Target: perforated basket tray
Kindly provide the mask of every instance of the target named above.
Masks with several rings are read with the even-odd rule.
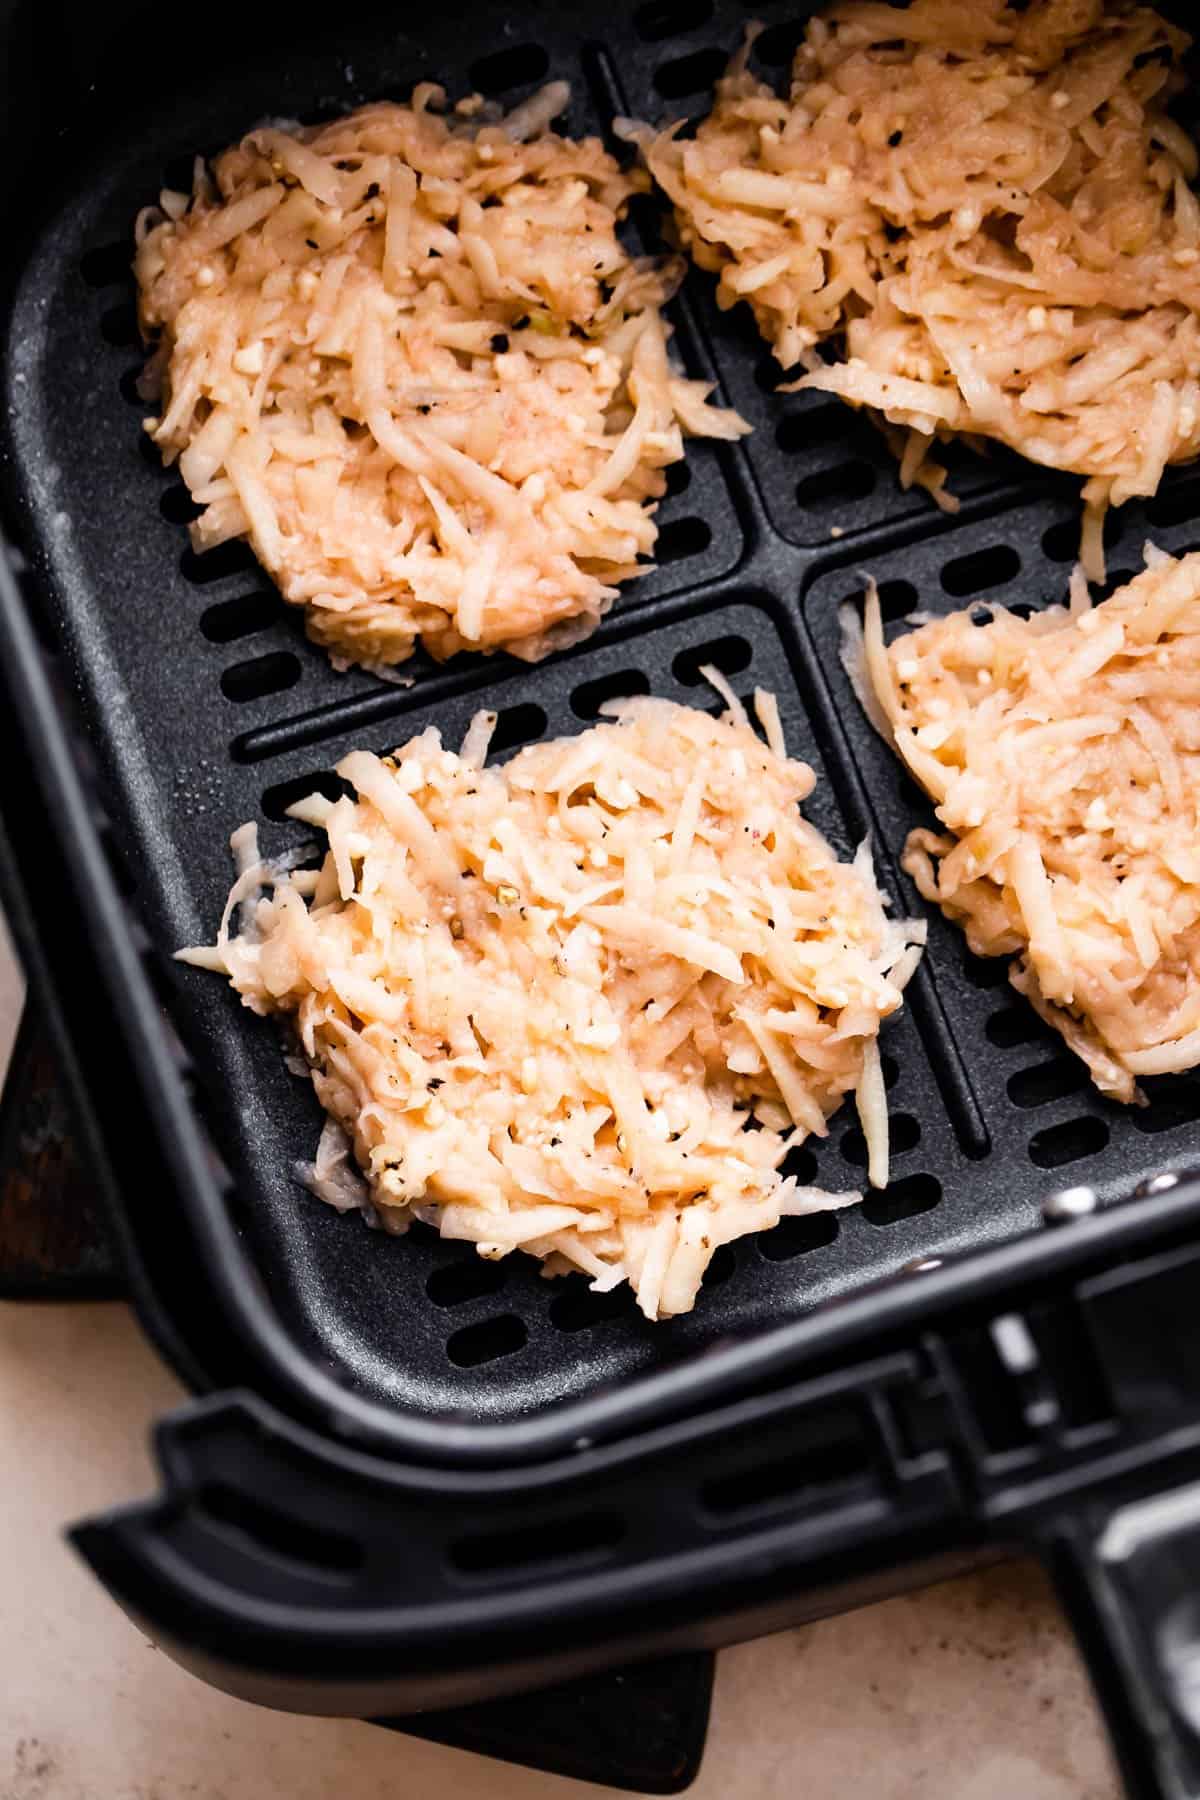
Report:
[[[837,658],[838,608],[875,574],[893,632],[914,609],[948,610],[981,595],[1030,608],[1061,597],[1076,542],[1077,488],[1005,457],[951,453],[951,483],[963,510],[950,522],[921,493],[901,493],[892,461],[871,426],[831,400],[773,395],[774,369],[745,317],[717,313],[707,278],[692,274],[674,311],[679,355],[749,418],[755,434],[734,450],[693,443],[662,508],[658,558],[590,642],[534,668],[503,658],[414,663],[415,685],[404,691],[360,672],[336,674],[240,547],[195,556],[183,530],[191,502],[142,434],[128,249],[133,213],[166,182],[180,182],[194,150],[214,150],[267,112],[313,119],[435,76],[512,101],[549,76],[571,81],[570,130],[606,133],[616,113],[654,118],[697,110],[746,18],[733,4],[659,0],[631,12],[527,5],[506,18],[452,7],[386,27],[347,19],[334,54],[317,40],[184,78],[157,68],[169,89],[153,112],[128,118],[74,170],[73,194],[40,235],[14,293],[3,372],[5,470],[13,529],[33,568],[29,586],[79,703],[107,791],[110,856],[153,946],[145,963],[189,1056],[178,1074],[232,1174],[209,1209],[206,1256],[223,1282],[261,1281],[254,1303],[300,1388],[382,1403],[395,1420],[514,1425],[513,1443],[560,1404],[869,1287],[901,1266],[1038,1231],[1046,1189],[1085,1180],[1110,1199],[1195,1146],[1196,1080],[1151,1083],[1148,1109],[1119,1109],[1095,1095],[1080,1065],[1006,986],[1004,964],[978,962],[937,915],[909,1004],[884,1035],[894,1157],[892,1185],[850,1212],[794,1221],[718,1254],[692,1316],[651,1328],[622,1293],[597,1298],[576,1278],[547,1283],[524,1258],[489,1264],[421,1228],[394,1242],[311,1201],[288,1171],[314,1144],[320,1122],[312,1093],[283,1070],[274,1035],[213,978],[168,963],[174,946],[211,937],[229,879],[229,828],[254,817],[271,852],[304,835],[283,813],[354,744],[384,750],[434,722],[452,743],[480,704],[500,712],[496,751],[585,726],[606,697],[636,690],[706,704],[697,666],[713,660],[745,695],[757,684],[777,692],[789,745],[820,777],[807,813],[845,855],[867,831],[898,906],[924,911],[894,865],[905,835],[930,809],[867,726]],[[1200,475],[1171,476],[1156,501],[1114,513],[1109,536],[1114,582],[1139,565],[1144,536],[1177,551],[1197,537]],[[846,1112],[793,1161],[801,1177],[841,1188],[862,1173],[862,1134]],[[776,23],[756,44],[758,62],[776,73],[790,56],[797,27]],[[654,206],[638,205],[643,242],[657,241]],[[265,1337],[246,1327],[266,1366]]]

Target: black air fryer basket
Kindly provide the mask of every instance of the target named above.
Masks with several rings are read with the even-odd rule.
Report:
[[[1050,1562],[1092,1662],[1132,1792],[1200,1796],[1200,1535],[1200,1193],[1196,1078],[1158,1081],[1143,1111],[1106,1104],[1059,1041],[940,917],[903,1015],[884,1034],[895,1179],[852,1211],[793,1221],[718,1254],[692,1316],[651,1328],[624,1293],[595,1297],[578,1277],[548,1283],[522,1258],[491,1264],[421,1228],[396,1242],[311,1202],[288,1173],[320,1129],[312,1093],[284,1071],[273,1034],[214,979],[170,963],[173,948],[210,937],[227,888],[230,827],[256,817],[270,851],[299,839],[284,810],[355,744],[383,751],[433,722],[453,741],[481,703],[499,711],[496,751],[584,726],[606,698],[634,690],[702,702],[701,663],[777,693],[789,746],[819,773],[809,815],[844,854],[868,831],[898,906],[918,906],[894,859],[927,805],[866,724],[837,658],[839,608],[875,573],[890,625],[984,595],[1030,609],[1062,595],[1077,539],[1078,487],[1005,457],[951,454],[955,520],[900,487],[872,427],[825,397],[774,395],[775,370],[746,318],[716,312],[708,280],[693,273],[674,309],[677,352],[756,427],[742,446],[692,445],[663,505],[657,563],[588,642],[535,668],[504,658],[417,663],[411,690],[332,670],[246,553],[187,549],[188,496],[142,434],[129,246],[135,210],[265,114],[316,119],[431,77],[513,102],[549,76],[571,81],[570,130],[608,133],[612,117],[696,114],[749,16],[734,0],[414,9],[207,13],[188,46],[158,9],[94,14],[27,0],[7,17],[5,165],[13,182],[0,444],[11,557],[0,573],[5,899],[74,1081],[92,1158],[146,1328],[201,1397],[160,1426],[161,1495],[76,1528],[75,1541],[116,1597],[178,1660],[230,1691],[287,1708],[359,1715],[443,1707],[681,1648],[726,1643],[876,1594],[916,1562],[931,1571],[996,1545],[1032,1545]],[[1110,524],[1112,581],[1139,567],[1144,537],[1178,552],[1200,538],[1200,476],[1183,470]],[[843,1188],[865,1162],[861,1133],[845,1114],[795,1165],[800,1178]],[[799,35],[793,6],[764,0],[758,64],[780,75]],[[631,230],[658,242],[655,206],[639,204]]]

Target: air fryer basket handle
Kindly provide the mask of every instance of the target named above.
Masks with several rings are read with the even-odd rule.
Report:
[[[1130,1800],[1197,1800],[1200,1795],[1200,1484],[1199,1480],[1111,1509],[1094,1509],[1057,1523],[1042,1536],[1039,1546],[1076,1634],[1103,1709]]]
[[[952,1441],[966,1509],[987,1540],[1024,1546],[1041,1557],[1058,1591],[1090,1670],[1131,1800],[1200,1800],[1200,1306],[1200,1246],[1191,1227],[1139,1254],[1108,1262],[1021,1298],[1020,1307],[968,1319],[927,1340],[933,1395],[943,1407],[924,1428],[934,1441]],[[1150,1177],[1128,1197],[1158,1219],[1163,1196],[1195,1194],[1197,1170],[1183,1169]],[[990,1366],[979,1351],[986,1343],[996,1352]]]

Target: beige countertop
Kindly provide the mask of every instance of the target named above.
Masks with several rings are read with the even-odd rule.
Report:
[[[581,1800],[614,1792],[533,1773],[356,1723],[296,1718],[260,1710],[217,1693],[178,1669],[126,1620],[61,1540],[61,1525],[96,1508],[144,1494],[153,1486],[145,1439],[150,1420],[183,1397],[123,1305],[0,1305],[0,1445],[3,1578],[0,1584],[0,1800],[379,1800]],[[1118,1800],[1119,1793],[1082,1669],[1037,1569],[1012,1564],[725,1652],[719,1658],[709,1747],[693,1800],[1064,1800]]]

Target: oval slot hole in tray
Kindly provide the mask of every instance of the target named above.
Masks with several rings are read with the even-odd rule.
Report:
[[[290,652],[272,652],[262,656],[232,665],[223,672],[220,679],[221,690],[227,698],[237,703],[244,703],[286,690],[300,681],[302,670],[299,659]]]

